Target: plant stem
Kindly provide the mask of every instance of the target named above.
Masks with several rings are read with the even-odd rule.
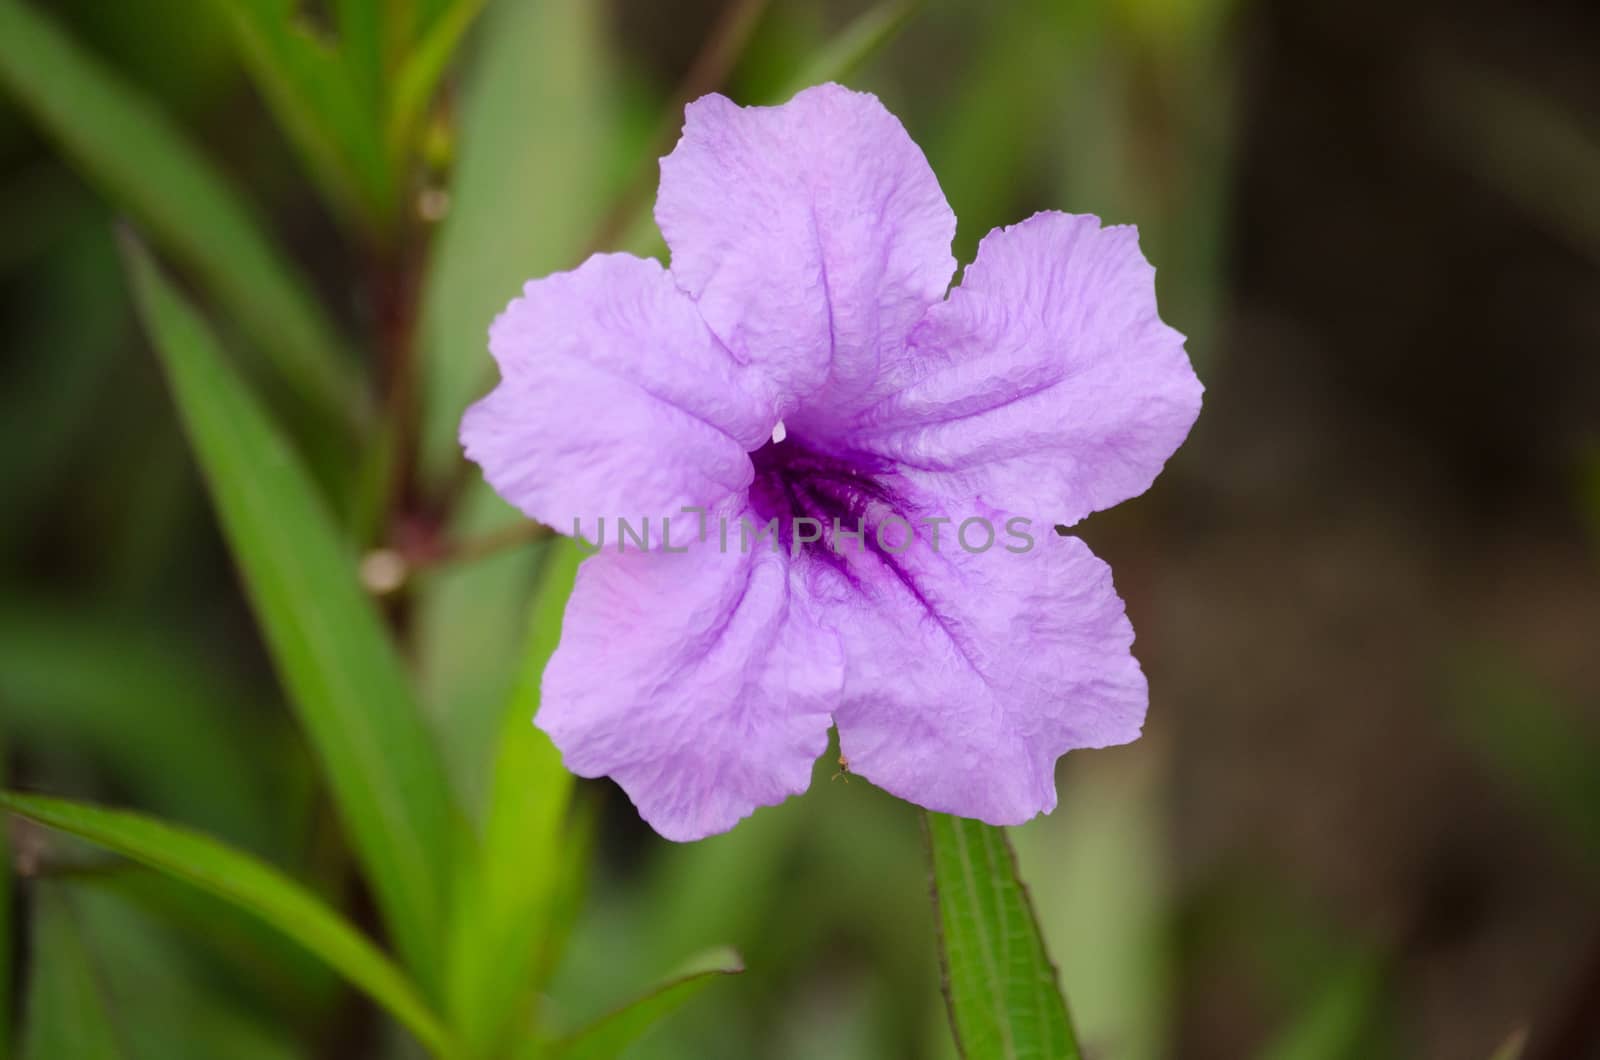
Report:
[[[428,539],[412,544],[375,549],[364,555],[361,566],[361,578],[367,589],[378,596],[399,592],[416,574],[475,562],[526,544],[554,536],[555,532],[542,524],[529,521],[506,526],[478,537],[455,541]]]

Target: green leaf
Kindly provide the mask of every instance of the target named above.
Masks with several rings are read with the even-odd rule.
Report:
[[[320,412],[327,422],[349,424],[358,418],[361,391],[349,355],[307,286],[267,238],[252,212],[217,171],[135,86],[125,83],[24,3],[0,2],[0,84],[118,208],[128,210],[175,259],[194,272],[208,292],[257,344],[292,391]]]
[[[1146,744],[1137,755],[1105,754],[1085,757],[1063,776],[1058,811],[1009,833],[1036,909],[1041,931],[1074,1004],[1075,1030],[1087,1041],[1115,1042],[1116,1060],[1153,1060],[1170,1054],[1177,969],[1171,939],[1173,921],[1168,817],[1160,779],[1168,775],[1161,748]],[[1070,948],[1050,947],[1052,940],[1070,940]]]
[[[396,5],[384,0],[334,0],[333,14],[337,29],[337,44],[346,72],[362,98],[374,101],[382,100],[388,65],[389,46],[400,42],[391,38],[402,15],[411,5]]]
[[[1451,678],[1456,710],[1453,720],[1466,747],[1525,804],[1537,812],[1537,821],[1585,858],[1590,868],[1600,868],[1600,772],[1593,767],[1600,748],[1593,731],[1582,723],[1583,712],[1511,661],[1486,648],[1460,660]]]
[[[974,820],[929,812],[924,816],[932,869],[933,891],[948,1014],[958,1048],[966,1060],[1075,1060],[1081,1055],[1054,969],[1046,953],[1027,891],[1018,874],[1015,857],[1003,830]]]
[[[387,136],[390,152],[398,156],[411,141],[438,84],[467,31],[485,6],[486,0],[452,0],[436,19],[406,57],[395,78],[393,94],[389,107]]]
[[[573,781],[548,737],[534,726],[542,672],[559,639],[563,611],[582,555],[569,539],[549,543],[530,613],[521,673],[503,718],[480,857],[458,890],[452,938],[451,1013],[471,1049],[493,1056],[518,1016],[529,1008],[539,984],[540,963],[565,860],[572,855],[565,822]]]
[[[743,973],[744,966],[739,954],[730,948],[722,947],[702,954],[688,962],[675,974],[645,994],[629,1002],[577,1032],[550,1045],[545,1055],[562,1060],[608,1060],[615,1057],[657,1023],[701,991],[719,976]]]
[[[399,212],[399,181],[384,143],[380,80],[370,78],[370,47],[358,39],[352,44],[322,36],[303,19],[298,0],[213,0],[230,16],[243,59],[282,126],[301,153],[337,216],[380,238],[388,233]],[[345,26],[353,24],[346,7]]]
[[[1053,25],[1053,21],[1098,10],[1098,5],[1058,4],[1045,0],[996,6],[984,32],[957,74],[960,90],[951,93],[929,135],[919,140],[959,221],[953,251],[960,262],[972,261],[979,237],[995,225],[1012,223],[1025,203],[1033,203],[1014,177],[1019,172],[1049,172],[1048,149],[1054,138],[1037,133],[1056,123],[1062,89],[1063,42],[1073,39]],[[1100,56],[1095,50],[1074,65],[1092,69]],[[1083,50],[1104,49],[1095,37],[1084,34]],[[1042,19],[1048,5],[1057,19]]]
[[[394,645],[357,581],[357,567],[288,447],[224,360],[207,325],[171,286],[148,255],[129,241],[128,266],[145,325],[162,359],[183,421],[279,673],[324,768],[344,824],[363,862],[388,925],[414,972],[432,987],[438,983],[453,827],[457,822],[443,771]]]
[[[412,656],[420,698],[438,727],[442,756],[460,802],[472,819],[481,820],[491,779],[490,770],[509,698],[516,684],[529,613],[529,602],[536,588],[542,546],[512,548],[468,562],[446,565],[417,579],[412,600]],[[447,536],[463,542],[484,538],[528,521],[480,479],[469,483],[447,525]]]
[[[1378,1023],[1385,994],[1385,970],[1382,962],[1372,955],[1358,952],[1348,956],[1330,972],[1301,1010],[1260,1054],[1261,1060],[1340,1060],[1345,1057],[1374,1055],[1371,1039]]]
[[[892,0],[865,11],[822,49],[788,84],[786,89],[775,102],[782,102],[804,88],[831,81],[841,81],[850,76],[898,33],[923,6],[925,0]]]
[[[118,871],[97,871],[75,841],[53,859],[79,899],[98,898],[119,908],[121,920],[136,919],[153,935],[160,934],[166,947],[180,949],[184,967],[219,996],[250,999],[249,1009],[273,1025],[302,1027],[326,1021],[347,990],[339,975],[319,958],[249,911],[167,874],[135,865],[117,866]],[[324,859],[302,867],[265,857],[265,861],[296,879],[303,887],[330,904],[347,891],[349,878],[336,859]],[[152,948],[141,940],[111,952],[106,931],[90,917],[88,924],[98,952],[119,963],[134,963]],[[314,839],[301,847],[316,846]]]
[[[131,1057],[151,1060],[296,1060],[306,1055],[295,1039],[297,1029],[312,1025],[327,1009],[271,1012],[254,1003],[278,985],[249,976],[229,979],[206,961],[215,939],[189,939],[172,930],[162,917],[130,901],[121,890],[131,878],[162,885],[189,903],[222,906],[221,902],[158,873],[131,867],[124,871],[80,873],[42,881],[40,885],[59,892],[70,905],[119,1042]],[[295,952],[298,966],[342,987],[315,958],[235,907],[223,906],[232,921],[250,920],[250,926]]]
[[[239,682],[196,653],[197,644],[133,622],[127,613],[70,610],[41,599],[0,597],[0,692],[7,735],[37,753],[59,748],[89,755],[144,806],[265,852],[286,849],[283,821],[285,773],[290,735],[281,723],[275,732],[262,724],[260,705]]]
[[[138,814],[109,810],[49,797],[0,792],[0,808],[98,845],[220,897],[260,918],[320,958],[387,1009],[435,1053],[444,1057],[454,1053],[448,1034],[409,981],[376,947],[311,893],[270,866],[205,837]]]
[[[67,896],[55,886],[41,886],[36,889],[33,922],[33,966],[24,1016],[24,1029],[20,1052],[24,1060],[125,1060],[129,1055],[112,1021],[111,1008],[82,936],[81,928]]]

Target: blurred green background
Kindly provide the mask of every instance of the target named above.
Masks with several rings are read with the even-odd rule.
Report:
[[[483,330],[525,278],[573,265],[594,247],[660,252],[647,215],[656,157],[672,143],[684,87],[720,87],[741,102],[775,102],[860,44],[848,84],[877,92],[925,150],[959,219],[958,259],[990,228],[1050,207],[1139,224],[1167,321],[1183,332],[1209,394],[1197,431],[1148,496],[1091,519],[1082,534],[1117,572],[1153,692],[1144,739],[1062,761],[1060,810],[1014,836],[1083,1041],[1101,1059],[1483,1057],[1526,1028],[1529,1058],[1600,1057],[1600,66],[1600,17],[1584,1],[1287,3],[1179,0],[906,4],[491,0],[414,126],[416,163],[399,183],[314,181],[244,67],[219,3],[27,3],[213,160],[328,309],[356,375],[388,383],[387,328],[414,333],[418,361],[404,389],[406,474],[392,495],[337,489],[378,443],[357,443],[261,382],[360,546],[413,556],[514,523],[454,447],[456,417],[490,380]],[[8,785],[148,810],[264,856],[373,927],[375,915],[243,595],[117,258],[116,225],[131,208],[38,113],[81,91],[50,62],[5,57],[0,112],[0,732]],[[660,841],[609,783],[584,783],[578,809],[597,820],[588,885],[544,1005],[593,1014],[712,943],[738,946],[748,968],[663,1022],[630,1054],[643,1057],[910,1058],[950,1056],[916,814],[859,781],[834,780],[827,760],[808,795],[691,847]],[[407,1056],[409,1047],[365,999],[261,928],[148,874],[12,822],[8,1020],[38,1057],[67,1056],[36,1038],[54,992],[36,986],[69,949],[130,1058]],[[522,618],[545,544],[422,570],[384,604],[404,637],[453,786],[470,812],[483,804],[493,746],[524,641]],[[277,319],[237,320],[211,291],[213,319],[231,344],[270,346]],[[297,17],[325,28],[335,4],[306,3]],[[159,175],[169,159],[123,155],[121,165]]]

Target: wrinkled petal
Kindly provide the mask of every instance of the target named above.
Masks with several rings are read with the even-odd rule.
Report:
[[[682,138],[663,162],[655,215],[671,251],[671,273],[697,303],[706,321],[737,358],[761,368],[790,413],[802,397],[814,416],[849,406],[880,377],[880,362],[898,355],[910,330],[928,307],[942,298],[955,269],[950,247],[957,223],[922,152],[876,97],[830,84],[804,90],[781,107],[740,107],[721,95],[707,95],[688,106]]]
[[[995,825],[1015,825],[1055,807],[1054,763],[1066,751],[1127,743],[1139,735],[1147,703],[1147,682],[1129,650],[1134,636],[1108,569],[1080,540],[1035,530],[1032,550],[1018,554],[1005,549],[1024,545],[997,523],[996,544],[979,554],[967,553],[945,528],[936,551],[922,535],[900,556],[867,555],[856,561],[856,606],[838,609],[847,670],[845,695],[835,713],[841,748],[852,770],[898,796],[932,810],[977,818]],[[975,528],[968,541],[976,549],[985,538]]]
[[[1183,335],[1159,321],[1152,268],[1143,258],[1132,226],[1102,228],[1094,216],[1042,212],[1022,223],[990,232],[949,300],[932,308],[911,337],[915,378],[856,419],[853,443],[895,463],[925,491],[948,497],[977,498],[989,505],[1044,521],[1068,524],[1145,491],[1184,439],[1198,414],[1202,392],[1183,347]]]
[[[584,561],[565,618],[560,643],[545,671],[538,725],[552,737],[570,771],[589,778],[608,774],[626,791],[644,819],[669,840],[691,840],[726,830],[760,806],[775,804],[808,788],[813,762],[826,749],[829,715],[843,680],[837,639],[819,624],[812,601],[789,584],[787,555],[764,550],[722,552],[714,530],[686,554],[659,552],[601,553]]]
[[[467,412],[461,428],[462,444],[496,490],[530,517],[568,533],[577,519],[592,540],[599,518],[649,519],[657,535],[662,517],[678,514],[684,506],[714,507],[736,497],[750,484],[751,468],[747,454],[771,431],[777,417],[744,386],[740,370],[706,329],[695,308],[658,263],[625,255],[595,255],[576,270],[532,281],[490,327],[490,346],[502,370],[502,383]]]

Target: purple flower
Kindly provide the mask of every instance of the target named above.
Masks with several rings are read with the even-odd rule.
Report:
[[[1015,824],[1055,807],[1054,762],[1066,751],[1135,740],[1146,712],[1147,684],[1130,650],[1133,634],[1107,567],[1080,541],[1051,531],[1145,491],[1192,426],[1202,395],[1178,333],[1158,320],[1152,275],[1132,227],[1101,227],[1096,217],[1047,212],[989,234],[949,297],[955,219],[923,154],[875,97],[829,84],[804,91],[782,107],[743,108],[716,94],[689,105],[681,141],[662,162],[656,217],[671,249],[671,268],[623,254],[596,255],[575,270],[529,282],[489,331],[503,381],[464,417],[462,442],[497,490],[529,516],[561,530],[621,516],[655,528],[647,547],[607,548],[583,562],[536,718],[577,775],[613,777],[662,836],[683,841],[723,831],[754,810],[805,790],[832,723],[851,770],[912,803],[997,824]],[[721,544],[716,526],[778,521],[778,546]]]

